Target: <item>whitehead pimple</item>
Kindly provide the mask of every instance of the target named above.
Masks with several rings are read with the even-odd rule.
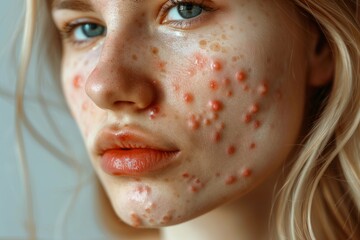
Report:
[[[217,60],[213,61],[212,60],[210,67],[212,71],[216,72],[220,72],[223,68],[222,63],[219,61],[215,61]]]
[[[160,108],[159,106],[155,106],[149,109],[149,111],[148,116],[149,114],[149,119],[152,120],[156,119],[158,116],[160,112]]]
[[[246,178],[251,176],[252,174],[252,170],[248,168],[243,168],[241,171],[241,176]]]

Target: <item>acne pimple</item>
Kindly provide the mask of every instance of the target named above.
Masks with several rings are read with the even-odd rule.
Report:
[[[236,78],[240,83],[245,81],[247,79],[247,75],[244,71],[240,71],[236,73]]]
[[[183,178],[189,178],[190,176],[191,175],[187,172],[184,172],[182,175]]]
[[[162,72],[166,72],[166,68],[167,62],[163,61],[162,62],[161,60],[157,62],[156,65],[158,69]]]
[[[243,119],[242,117],[244,123],[250,123],[252,120],[252,115],[248,113],[247,113],[243,115]]]
[[[258,129],[261,125],[261,124],[259,120],[255,120],[257,121],[254,121],[254,126],[253,124],[254,128],[254,129]]]
[[[208,105],[211,110],[217,112],[222,110],[223,109],[223,105],[222,102],[221,102],[217,100],[212,100],[208,102]]]
[[[196,130],[199,129],[200,125],[200,119],[194,115],[191,115],[188,119],[187,123],[189,128],[192,130]]]
[[[249,112],[253,114],[258,113],[260,106],[259,108],[259,104],[255,103],[256,104],[251,105],[249,109]]]
[[[156,106],[152,107],[149,111],[149,117],[152,121],[153,120],[157,117],[160,112],[160,107]]]
[[[223,85],[225,86],[229,86],[231,82],[229,78],[224,78],[222,82]]]
[[[226,151],[229,156],[231,155],[235,155],[233,154],[237,151],[236,150],[235,146],[232,145],[228,146],[228,147]]]
[[[142,225],[142,221],[141,219],[137,214],[133,213],[131,215],[131,225],[134,227],[140,227]]]
[[[210,66],[212,71],[218,72],[222,70],[222,64],[218,61],[213,61]]]
[[[194,100],[194,98],[192,94],[190,93],[185,93],[183,97],[183,98],[185,102],[185,103],[189,104],[193,102]]]
[[[213,133],[211,139],[212,137],[212,141],[216,143],[220,142],[222,138],[221,132],[219,131],[217,131]]]
[[[218,84],[216,80],[211,80],[209,86],[210,84],[210,89],[214,90],[214,91],[218,89]]]
[[[233,175],[229,176],[225,179],[225,184],[227,185],[231,185],[237,182],[237,177]]]
[[[167,215],[163,216],[161,223],[162,224],[166,224],[170,222],[173,218],[173,217],[169,212]]]
[[[257,90],[260,95],[264,96],[268,93],[268,89],[269,89],[267,84],[266,83],[262,83],[258,88]]]
[[[82,84],[82,77],[80,75],[76,75],[73,80],[73,86],[76,90],[77,89],[81,88]]]
[[[241,175],[244,177],[249,177],[253,174],[252,173],[251,169],[247,168],[245,168],[241,171]]]
[[[233,92],[230,90],[226,92],[226,96],[229,97],[233,96]]]
[[[82,109],[83,111],[87,111],[89,106],[88,102],[84,102],[82,105]]]
[[[256,147],[256,143],[251,143],[249,147],[251,149],[255,149]]]

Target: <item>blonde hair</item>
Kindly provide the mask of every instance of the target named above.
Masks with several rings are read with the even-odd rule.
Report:
[[[285,182],[277,196],[273,211],[273,220],[276,227],[274,234],[277,239],[315,239],[321,237],[328,239],[349,239],[360,238],[360,216],[360,121],[360,34],[359,17],[357,13],[360,4],[355,0],[294,0],[295,5],[307,16],[311,18],[323,33],[331,49],[335,65],[334,77],[330,88],[325,97],[320,100],[318,114],[311,127],[294,162],[287,168]],[[17,116],[18,121],[24,120],[23,97],[27,68],[30,58],[35,29],[35,21],[37,14],[36,7],[39,0],[27,0],[24,38],[17,90]],[[18,131],[20,149],[23,148],[21,133]],[[26,166],[25,156],[21,157],[25,170]],[[16,128],[21,129],[19,121]],[[31,220],[32,213],[30,210],[29,215]],[[315,228],[314,222],[318,223]]]

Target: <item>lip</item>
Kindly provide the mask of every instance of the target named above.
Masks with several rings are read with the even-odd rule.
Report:
[[[171,165],[179,154],[179,150],[165,142],[162,138],[157,137],[153,134],[137,129],[127,127],[122,129],[104,128],[99,134],[96,141],[96,150],[100,158],[101,167],[103,171],[111,175],[134,176],[142,175],[156,171],[159,171]]]

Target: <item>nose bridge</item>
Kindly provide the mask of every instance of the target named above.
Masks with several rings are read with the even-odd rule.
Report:
[[[140,31],[132,24],[127,21],[120,24],[110,25],[105,39],[103,45],[98,63],[86,82],[86,92],[93,102],[101,108],[106,109],[117,110],[120,106],[129,105],[138,109],[143,109],[148,107],[155,99],[155,89],[152,83],[151,76],[146,74],[144,59],[140,60],[135,63],[132,58],[140,49],[141,44],[137,44],[141,37]]]

